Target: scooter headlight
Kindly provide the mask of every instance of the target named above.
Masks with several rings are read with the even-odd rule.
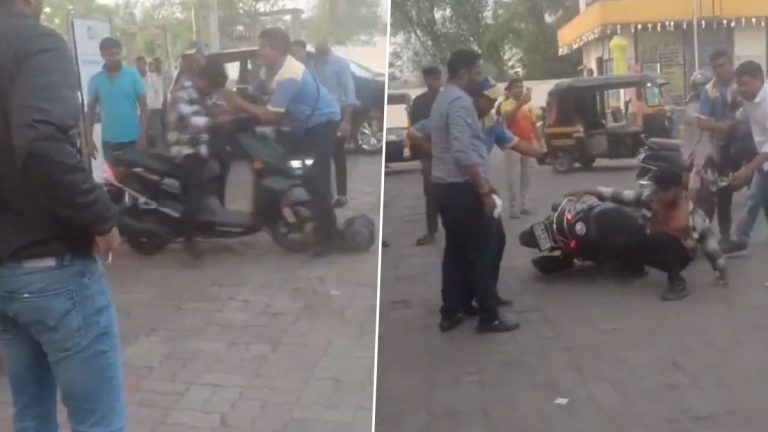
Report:
[[[304,161],[302,160],[290,160],[288,163],[291,169],[299,169],[303,168],[304,164]]]

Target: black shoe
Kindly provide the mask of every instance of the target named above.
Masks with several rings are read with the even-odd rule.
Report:
[[[204,254],[198,243],[195,239],[185,239],[183,245],[184,250],[194,259],[198,261],[204,259]]]
[[[726,256],[730,257],[744,255],[749,253],[748,243],[741,241],[729,241],[725,242],[721,245],[722,253]]]
[[[434,244],[436,240],[435,234],[427,234],[417,239],[416,244],[418,246],[424,246]]]
[[[482,334],[503,333],[507,332],[511,332],[520,328],[520,324],[515,322],[513,323],[508,323],[500,319],[492,322],[479,322],[477,326],[477,333]]]
[[[512,300],[508,300],[503,298],[499,296],[497,299],[497,306],[502,307],[509,307],[513,306],[514,302]]]
[[[689,292],[687,289],[687,284],[685,280],[681,278],[679,278],[669,282],[667,287],[665,291],[661,294],[661,301],[677,301],[682,299],[688,296]]]
[[[389,242],[385,241],[381,241],[383,242],[381,243],[383,248],[387,248],[391,246]]]
[[[463,322],[463,317],[459,314],[449,316],[443,316],[440,322],[439,327],[441,332],[447,332],[452,330],[460,326]]]
[[[464,316],[471,317],[477,317],[479,314],[479,310],[473,303],[469,305],[462,308],[462,313]]]
[[[345,197],[340,196],[335,199],[333,203],[333,207],[339,209],[337,208],[342,208],[346,206],[348,202],[347,198]]]

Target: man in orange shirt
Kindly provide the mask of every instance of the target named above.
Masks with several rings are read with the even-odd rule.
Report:
[[[540,147],[537,129],[537,111],[530,105],[531,99],[530,89],[526,91],[522,78],[514,78],[507,83],[506,92],[507,99],[499,106],[501,116],[505,119],[508,129],[518,138],[530,146]],[[507,179],[509,192],[510,218],[516,219],[523,215],[532,215],[529,205],[530,170],[532,166],[531,158],[514,152],[505,152],[507,171]],[[520,198],[518,202],[518,191]]]

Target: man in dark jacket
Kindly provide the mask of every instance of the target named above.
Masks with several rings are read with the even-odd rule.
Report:
[[[59,34],[39,24],[43,0],[0,0],[0,337],[4,366],[14,401],[15,431],[57,431],[57,390],[61,393],[72,431],[96,430],[122,432],[125,428],[118,330],[107,279],[96,254],[109,256],[120,240],[116,228],[116,210],[102,188],[96,184],[77,153],[74,137],[79,123],[78,81],[69,49]]]

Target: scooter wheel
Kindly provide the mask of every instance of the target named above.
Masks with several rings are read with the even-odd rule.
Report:
[[[134,252],[141,255],[148,256],[156,255],[162,251],[169,244],[164,240],[139,237],[127,237],[125,240]]]
[[[278,221],[267,226],[267,231],[272,238],[283,250],[293,253],[303,253],[309,251],[314,243],[314,225],[311,221],[311,213],[307,207],[297,207],[293,209],[299,218],[299,222],[294,223],[290,223],[281,217]]]

